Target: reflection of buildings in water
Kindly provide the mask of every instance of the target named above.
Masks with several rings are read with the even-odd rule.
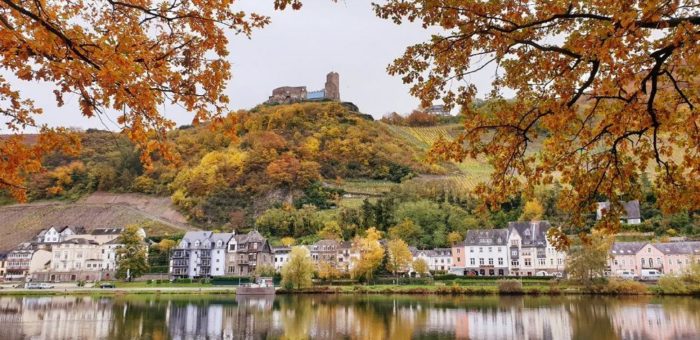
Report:
[[[471,309],[467,311],[466,320],[460,322],[461,326],[466,332],[458,332],[457,338],[482,339],[573,339],[572,321],[564,305],[560,304],[538,307],[525,307],[522,302],[506,307],[498,307]]]
[[[223,331],[225,339],[250,339],[265,338],[270,329],[271,323],[271,317],[274,301],[274,295],[268,295],[266,296],[236,296],[237,308],[226,308],[224,318],[224,327]]]
[[[700,323],[697,316],[692,309],[681,307],[675,310],[674,306],[666,306],[652,303],[638,304],[624,303],[626,304],[613,304],[610,313],[610,317],[616,332],[624,339],[691,339],[696,337],[700,328]]]
[[[28,338],[49,339],[74,339],[87,337],[92,338],[105,338],[109,333],[112,322],[112,315],[111,304],[106,305],[95,299],[88,297],[23,297],[21,298],[0,298],[0,324],[5,325],[15,324],[17,326],[0,327],[0,339]]]
[[[267,297],[236,297],[237,306],[232,303],[204,303],[200,304],[190,303],[183,305],[171,302],[168,307],[167,320],[169,332],[172,339],[188,339],[205,337],[215,339],[251,339],[264,338],[270,327],[270,316],[275,296]]]

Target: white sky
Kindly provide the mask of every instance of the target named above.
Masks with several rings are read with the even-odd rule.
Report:
[[[231,99],[231,109],[250,108],[266,100],[273,88],[281,86],[307,86],[308,90],[322,90],[327,72],[334,71],[340,73],[340,92],[342,100],[354,102],[364,112],[379,118],[386,113],[393,111],[404,113],[409,112],[418,105],[418,100],[408,94],[409,86],[402,83],[401,78],[389,76],[386,72],[387,65],[402,54],[406,46],[429,39],[429,32],[416,24],[395,25],[390,21],[375,17],[370,0],[341,0],[335,3],[330,0],[306,0],[301,11],[286,10],[282,12],[274,12],[272,0],[241,0],[236,6],[242,10],[272,16],[272,23],[264,29],[255,31],[251,40],[241,36],[232,37],[230,47],[233,78],[229,83],[226,91]],[[56,108],[51,84],[20,82],[6,72],[1,72],[22,92],[23,96],[32,98],[46,112],[36,120],[51,126],[62,126],[118,130],[117,126],[108,120],[86,119],[80,116],[77,106],[77,98],[68,96],[64,107]],[[164,107],[166,116],[181,125],[190,123],[192,115],[176,107]],[[480,90],[485,90],[490,83],[491,74],[487,71],[477,74],[481,79],[472,78]],[[8,133],[3,124],[0,128],[0,133]]]

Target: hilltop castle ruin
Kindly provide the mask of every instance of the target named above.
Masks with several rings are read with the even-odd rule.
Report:
[[[308,100],[325,100],[340,101],[339,86],[339,74],[335,72],[331,72],[327,74],[324,89],[316,91],[307,92],[306,86],[289,87],[291,86],[280,87],[273,90],[271,95],[266,103],[271,104],[285,104]]]

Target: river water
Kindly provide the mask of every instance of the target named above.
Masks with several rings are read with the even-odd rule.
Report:
[[[626,297],[622,298],[579,296],[544,297],[402,296],[333,296],[315,295],[260,298],[236,298],[231,296],[173,295],[139,295],[118,297],[0,297],[0,339],[324,339],[629,339],[700,339],[700,299],[686,298]]]

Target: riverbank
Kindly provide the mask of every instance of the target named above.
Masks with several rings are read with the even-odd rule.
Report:
[[[648,285],[639,283],[619,282],[585,286],[568,284],[550,283],[512,287],[506,287],[493,282],[488,284],[474,285],[447,285],[443,284],[423,285],[390,285],[386,284],[370,285],[347,285],[343,286],[319,285],[307,288],[287,290],[281,287],[277,289],[277,294],[291,295],[296,294],[361,294],[386,295],[400,294],[415,295],[566,295],[663,295],[655,285]],[[1,287],[0,295],[116,295],[149,294],[225,294],[235,295],[237,286],[219,286],[208,283],[175,283],[149,284],[145,282],[117,282],[115,288],[81,287],[64,285],[49,289],[30,289]]]

